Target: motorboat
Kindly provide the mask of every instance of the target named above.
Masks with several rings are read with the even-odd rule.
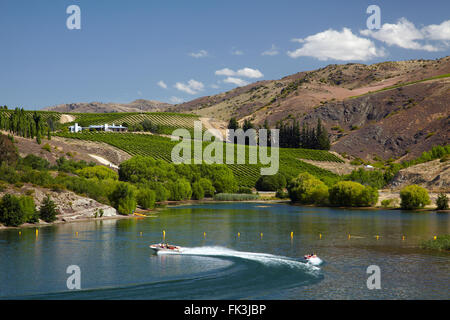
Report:
[[[172,252],[179,253],[182,251],[181,247],[173,245],[166,243],[161,243],[157,244],[153,244],[149,246],[153,251],[155,254],[159,252]]]
[[[305,255],[304,258],[307,262],[308,263],[312,265],[319,265],[323,262],[322,261],[317,255],[313,254],[307,254],[309,255]]]

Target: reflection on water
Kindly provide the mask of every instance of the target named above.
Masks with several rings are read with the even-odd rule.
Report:
[[[351,210],[268,204],[228,203],[186,206],[166,209],[155,218],[111,220],[74,223],[40,228],[38,238],[34,228],[22,229],[20,237],[17,230],[0,230],[0,297],[88,299],[93,298],[142,299],[216,299],[229,298],[305,299],[449,299],[450,254],[417,249],[419,241],[450,232],[448,214],[369,210]],[[166,241],[185,247],[196,248],[189,254],[151,256],[148,244],[162,241],[162,230],[166,230]],[[81,266],[82,291],[73,292],[66,289],[66,267],[73,264]],[[381,267],[382,290],[368,290],[366,268],[373,264]],[[316,252],[325,262],[316,273],[304,267],[303,254]]]

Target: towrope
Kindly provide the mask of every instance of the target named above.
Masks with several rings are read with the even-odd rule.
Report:
[[[202,121],[194,121],[194,137],[191,137],[191,133],[186,129],[176,129],[172,134],[172,141],[182,140],[171,150],[171,159],[173,163],[196,164],[206,163],[209,164],[260,164],[269,167],[260,167],[260,175],[273,175],[277,173],[279,168],[279,129],[261,129],[257,130],[253,129],[244,130],[240,129],[234,130],[228,128],[226,140],[218,129],[210,129],[202,131]],[[225,146],[225,162],[224,159],[224,141],[226,141]],[[204,142],[211,142],[205,146]],[[192,155],[192,145],[194,150]],[[248,152],[248,162],[246,161]]]

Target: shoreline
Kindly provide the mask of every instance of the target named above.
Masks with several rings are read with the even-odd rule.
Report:
[[[37,228],[65,224],[69,223],[84,222],[98,221],[116,219],[145,218],[154,217],[154,214],[166,208],[173,208],[193,204],[233,203],[255,203],[278,204],[285,204],[300,207],[329,208],[347,210],[380,210],[397,211],[402,210],[410,212],[425,213],[433,212],[440,213],[450,213],[450,210],[438,210],[434,208],[426,208],[411,210],[405,210],[398,207],[394,208],[387,208],[379,206],[363,207],[343,207],[321,206],[310,204],[306,204],[294,203],[289,200],[279,199],[269,199],[265,200],[263,199],[239,201],[227,201],[215,200],[210,198],[199,200],[166,201],[159,206],[151,210],[136,210],[138,214],[150,213],[146,215],[137,215],[133,214],[129,215],[116,215],[114,216],[85,218],[69,220],[57,220],[51,223],[43,222],[35,223],[37,224],[26,223],[19,226],[8,226],[0,225],[0,231],[4,230],[28,228]]]

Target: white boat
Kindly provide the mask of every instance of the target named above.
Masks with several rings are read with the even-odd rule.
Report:
[[[174,252],[179,253],[182,251],[181,247],[164,243],[160,243],[158,244],[153,244],[149,246],[153,251],[153,253],[164,252]]]
[[[318,256],[314,254],[309,254],[311,255],[305,255],[304,258],[307,262],[308,263],[315,266],[319,265],[323,262],[322,261]]]

